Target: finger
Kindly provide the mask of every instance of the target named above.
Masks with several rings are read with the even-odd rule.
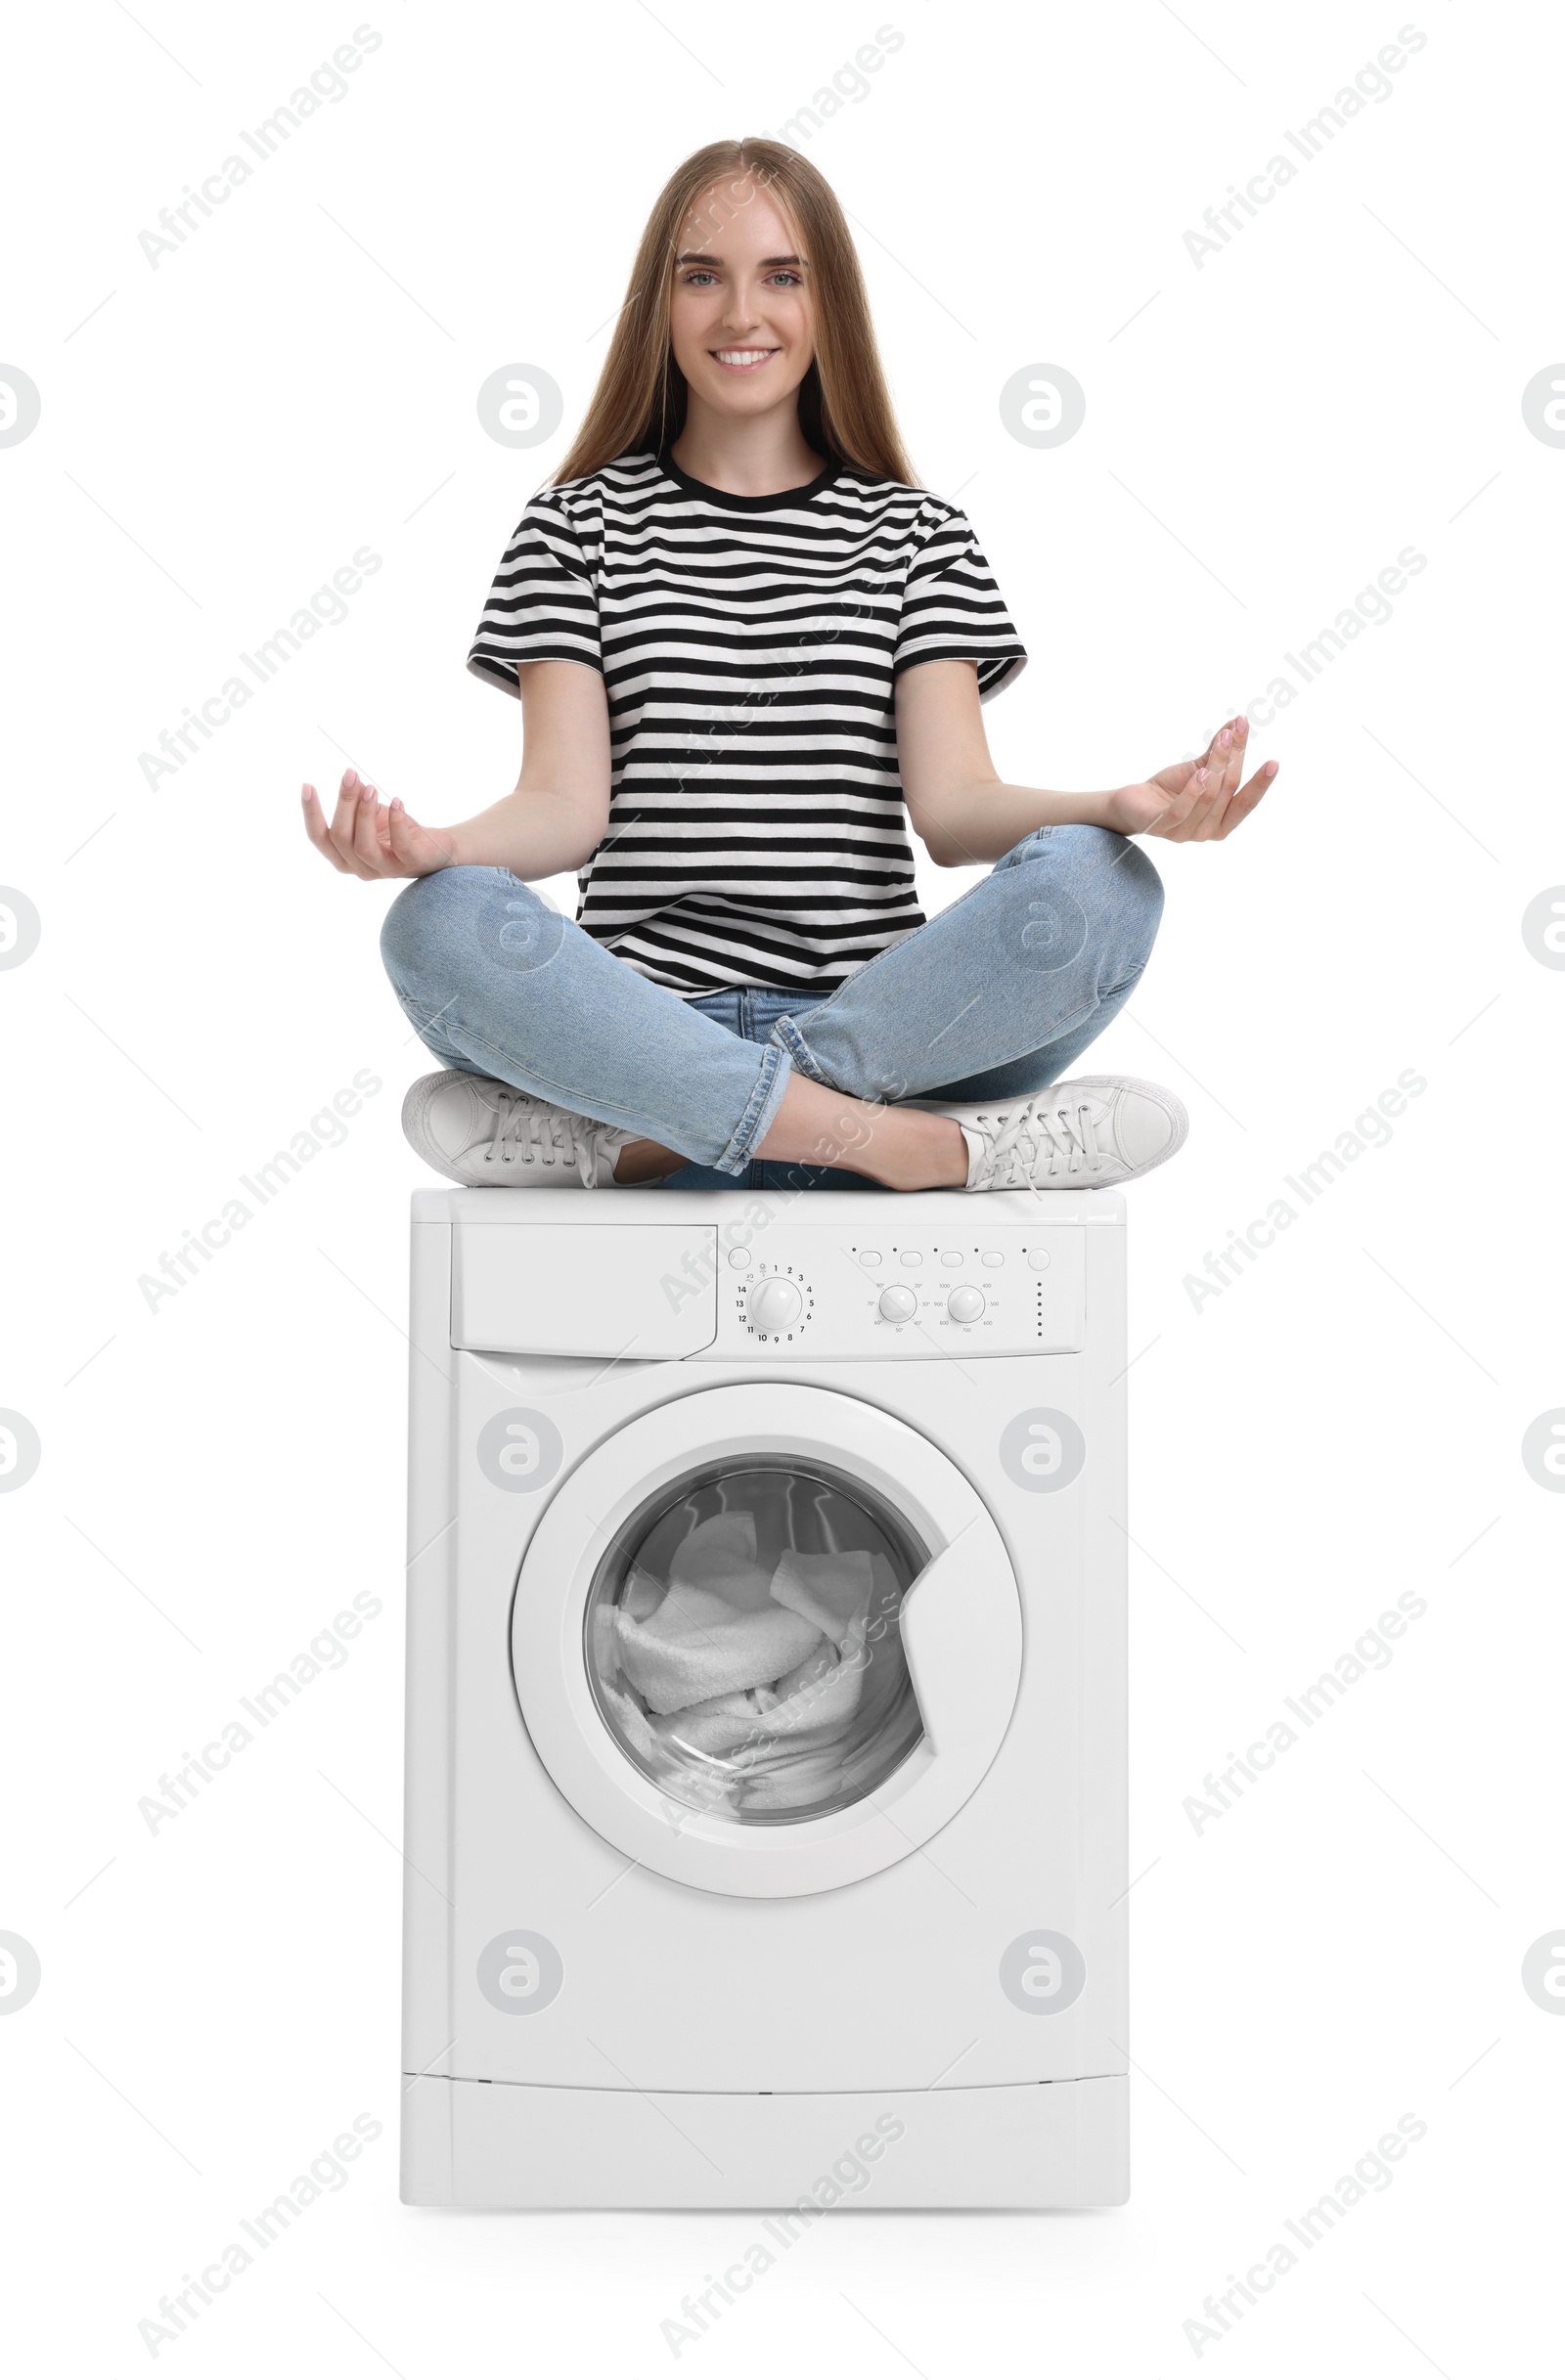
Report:
[[[409,816],[399,799],[394,799],[387,814],[389,850],[399,867],[407,872],[422,872],[425,864],[423,847],[426,839],[423,828]]]
[[[1192,776],[1192,795],[1171,803],[1149,831],[1166,840],[1181,841],[1186,839],[1187,820],[1193,798],[1194,781]]]
[[[1224,821],[1231,800],[1219,784],[1214,796],[1203,808],[1199,816],[1192,820],[1190,839],[1203,841],[1221,839],[1224,831]]]
[[[362,784],[355,770],[350,768],[344,771],[339,784],[337,799],[331,822],[331,830],[340,849],[350,842]]]
[[[370,874],[380,874],[380,848],[377,827],[379,803],[376,787],[364,781],[357,805],[352,833],[353,853]]]
[[[1240,715],[1229,723],[1225,731],[1229,737],[1228,747],[1227,790],[1230,795],[1236,790],[1240,780],[1244,756],[1247,724]]]
[[[1148,781],[1158,786],[1172,802],[1183,798],[1190,791],[1197,761],[1188,761],[1171,765],[1167,770],[1160,771]]]
[[[1254,810],[1273,782],[1280,765],[1276,760],[1269,760],[1234,796],[1228,806],[1222,830],[1223,837],[1227,835]]]
[[[1218,738],[1219,748],[1223,766],[1222,799],[1225,804],[1236,793],[1242,778],[1248,732],[1248,721],[1240,714],[1227,722]]]
[[[375,863],[375,845],[373,821],[369,824],[367,845],[360,839],[365,830],[361,825],[361,814],[374,809],[374,790],[351,770],[344,773],[337,805],[329,829],[332,840],[350,873],[361,880],[373,880],[382,872]]]
[[[1177,792],[1171,794],[1155,825],[1157,833],[1170,835],[1186,821],[1204,790],[1201,771],[1205,764],[1199,760],[1188,765],[1183,783]]]
[[[1169,804],[1160,816],[1147,831],[1152,832],[1166,840],[1185,840],[1189,817],[1199,791],[1192,778],[1192,785],[1189,793]]]
[[[339,872],[348,872],[346,863],[332,842],[316,789],[313,785],[306,783],[302,789],[302,804],[305,828],[311,842]]]
[[[399,799],[394,799],[387,813],[387,828],[389,852],[400,866],[407,868],[416,864],[416,848],[421,831],[405,811]]]
[[[1237,735],[1238,720],[1231,719],[1224,723],[1214,739],[1209,765],[1218,771],[1221,781],[1221,792],[1224,799],[1236,788],[1239,780],[1239,770],[1242,757],[1242,744]]]
[[[373,800],[365,806],[370,814],[371,864],[377,875],[383,875],[393,867],[389,840],[388,810],[376,787]]]
[[[1208,772],[1208,797],[1193,827],[1192,839],[1217,839],[1222,833],[1224,816],[1238,783],[1240,752],[1233,739],[1233,727],[1231,722],[1221,730],[1215,742],[1213,763]]]
[[[1189,798],[1184,816],[1173,830],[1169,839],[1184,841],[1198,839],[1218,795],[1221,782],[1221,771],[1212,766],[1198,766],[1192,776]]]
[[[1177,802],[1170,802],[1170,843],[1189,843],[1213,799],[1214,771],[1204,762],[1197,762],[1191,771],[1191,778]]]
[[[1234,717],[1224,721],[1214,732],[1202,760],[1209,769],[1223,769],[1237,739],[1239,721]]]
[[[365,864],[355,846],[355,831],[365,784],[351,766],[344,772],[339,785],[337,800],[328,829],[330,839],[342,860],[346,870],[362,880],[376,872]]]

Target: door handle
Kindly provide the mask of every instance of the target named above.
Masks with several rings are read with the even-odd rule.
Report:
[[[929,1562],[905,1594],[901,1613],[902,1643],[926,1738],[938,1757],[987,1744],[998,1750],[1019,1692],[1023,1637],[1016,1582],[998,1539],[987,1543],[987,1533],[967,1529]]]

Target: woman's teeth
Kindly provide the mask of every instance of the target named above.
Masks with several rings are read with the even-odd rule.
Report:
[[[774,349],[733,349],[714,351],[716,361],[730,369],[742,370],[754,369],[768,361],[778,351]]]

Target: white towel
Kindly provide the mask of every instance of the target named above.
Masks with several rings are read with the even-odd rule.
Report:
[[[668,1568],[671,1588],[703,1588],[718,1594],[738,1610],[764,1610],[771,1600],[771,1573],[757,1563],[755,1518],[750,1512],[724,1512],[694,1526],[675,1550]]]
[[[794,1738],[824,1744],[835,1742],[858,1708],[864,1687],[864,1619],[860,1616],[851,1625],[838,1657],[829,1670],[799,1685],[786,1698],[779,1698],[758,1720],[753,1757],[762,1758],[785,1739]]]
[[[881,1554],[785,1552],[771,1575],[757,1560],[755,1517],[727,1511],[691,1528],[668,1561],[669,1589],[637,1566],[622,1606],[605,1615],[620,1675],[604,1696],[625,1739],[654,1770],[679,1781],[679,1799],[735,1812],[784,1812],[829,1802],[875,1767],[874,1739],[883,1715],[907,1688],[897,1624],[902,1588],[892,1564]]]
[[[719,1697],[651,1719],[651,1733],[665,1745],[680,1746],[706,1756],[727,1756],[738,1768],[765,1767],[787,1738],[824,1748],[834,1743],[859,1705],[865,1674],[862,1621],[852,1623],[841,1657],[829,1650],[809,1657],[772,1690],[764,1686]]]
[[[684,1747],[706,1756],[731,1754],[740,1747],[768,1743],[769,1711],[777,1703],[777,1696],[764,1686],[743,1692],[721,1696],[643,1722],[665,1746]]]
[[[834,1646],[823,1643],[818,1649],[776,1682],[775,1697],[778,1701],[784,1700],[799,1689],[827,1675],[836,1668],[839,1656]]]
[[[810,1619],[832,1642],[841,1645],[854,1620],[867,1614],[875,1583],[872,1557],[867,1551],[812,1555],[791,1551],[784,1553],[770,1585],[774,1600]]]
[[[642,1623],[617,1610],[612,1614],[624,1675],[656,1713],[664,1714],[745,1689],[770,1684],[818,1648],[822,1632],[811,1619],[775,1602],[758,1610],[738,1609],[719,1591],[695,1586],[673,1587],[655,1611]]]

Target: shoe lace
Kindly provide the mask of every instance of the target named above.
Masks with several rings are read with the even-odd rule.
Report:
[[[496,1094],[496,1124],[484,1163],[513,1163],[570,1164],[584,1186],[592,1187],[594,1167],[593,1131],[590,1122],[514,1089],[502,1088]]]
[[[1104,1160],[1096,1137],[1094,1109],[1085,1101],[1051,1110],[1035,1098],[1002,1119],[982,1165],[985,1178],[1024,1187],[1037,1179],[1041,1171],[1053,1178],[1061,1169],[1068,1173],[1099,1170]]]

